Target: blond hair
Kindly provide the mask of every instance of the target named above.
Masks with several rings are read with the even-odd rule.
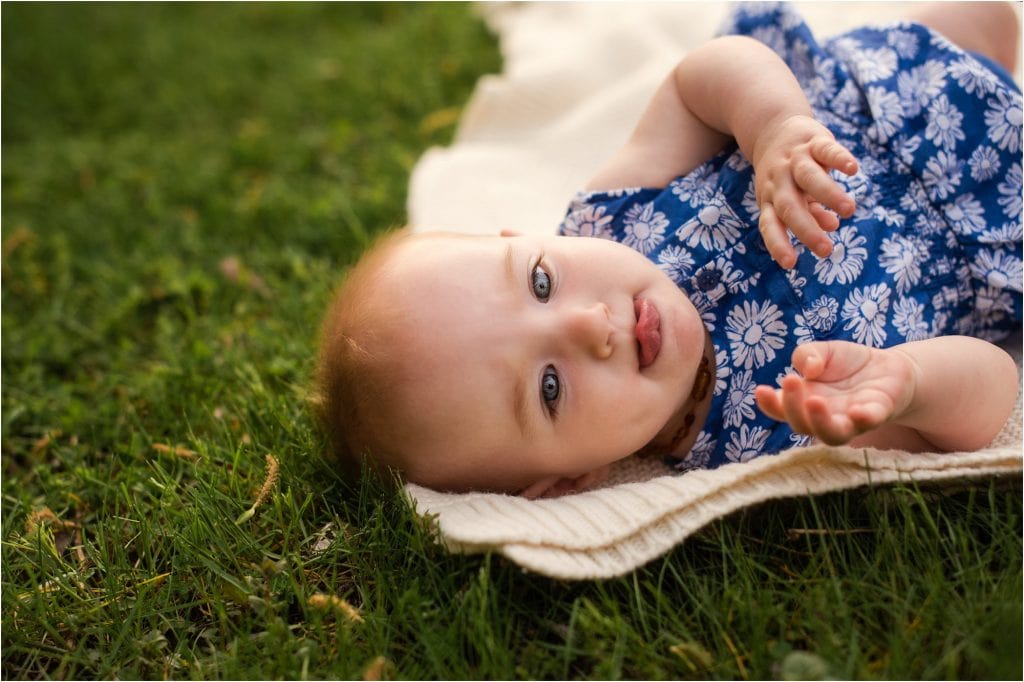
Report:
[[[386,265],[389,255],[412,234],[407,228],[386,233],[374,243],[345,275],[334,294],[321,328],[313,404],[315,415],[328,438],[331,454],[345,476],[355,481],[365,465],[382,474],[400,462],[400,453],[389,448],[387,436],[388,417],[395,409],[393,398],[397,381],[395,363],[387,354],[398,328],[395,312],[379,304],[373,292],[388,274]]]

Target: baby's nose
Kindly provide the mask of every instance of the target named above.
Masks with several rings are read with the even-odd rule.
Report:
[[[574,307],[564,312],[565,336],[575,348],[579,349],[600,359],[607,359],[612,354],[612,344],[611,340],[613,329],[610,319],[610,312],[606,304],[599,302],[590,305]]]

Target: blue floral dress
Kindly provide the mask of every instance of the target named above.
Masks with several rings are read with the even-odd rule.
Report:
[[[755,384],[775,384],[792,369],[790,359],[796,345],[813,340],[847,340],[878,348],[946,334],[966,334],[997,341],[1022,320],[1022,105],[1020,91],[1001,67],[959,48],[922,25],[907,23],[854,30],[819,43],[799,16],[787,5],[740,5],[723,32],[749,35],[771,47],[792,69],[820,121],[860,160],[856,176],[832,175],[857,201],[856,214],[832,234],[833,255],[820,260],[794,240],[798,255],[796,267],[788,272],[773,263],[757,231],[759,213],[750,163],[734,145],[664,188],[636,188],[581,194],[572,201],[560,230],[562,234],[610,238],[646,254],[691,297],[711,335],[718,359],[712,411],[688,457],[674,465],[679,469],[710,468],[805,444],[808,438],[763,415],[754,405]]]

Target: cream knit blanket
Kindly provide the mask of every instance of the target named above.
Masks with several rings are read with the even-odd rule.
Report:
[[[409,193],[409,216],[414,229],[440,229],[493,234],[502,228],[553,233],[570,198],[627,136],[655,87],[686,50],[711,37],[728,9],[723,3],[495,3],[479,7],[499,38],[504,61],[503,74],[482,77],[463,116],[452,147],[427,151],[414,170]],[[970,453],[921,454],[840,447],[812,446],[713,470],[671,476],[659,462],[630,458],[619,463],[603,488],[557,499],[530,501],[513,496],[490,494],[444,494],[411,484],[405,487],[418,513],[435,521],[441,542],[456,552],[496,551],[532,571],[563,579],[605,578],[623,574],[664,553],[708,523],[738,509],[768,500],[901,481],[933,482],[1022,474],[1021,402],[999,436],[986,450]],[[911,3],[807,3],[795,4],[818,36],[864,24],[899,19]],[[1006,346],[1021,364],[1021,337],[1018,333]]]

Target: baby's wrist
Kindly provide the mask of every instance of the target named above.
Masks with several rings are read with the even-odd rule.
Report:
[[[914,416],[920,409],[918,388],[921,384],[922,368],[913,355],[897,346],[879,350],[878,352],[888,354],[897,359],[902,363],[901,374],[907,378],[903,383],[904,389],[901,401],[897,401],[890,421],[909,426]]]
[[[798,137],[803,137],[797,132],[804,124],[805,119],[814,120],[810,112],[798,112],[787,110],[764,119],[759,124],[751,142],[751,160],[756,169],[772,145],[786,145],[785,138],[796,132]],[[793,140],[794,145],[802,140]]]

